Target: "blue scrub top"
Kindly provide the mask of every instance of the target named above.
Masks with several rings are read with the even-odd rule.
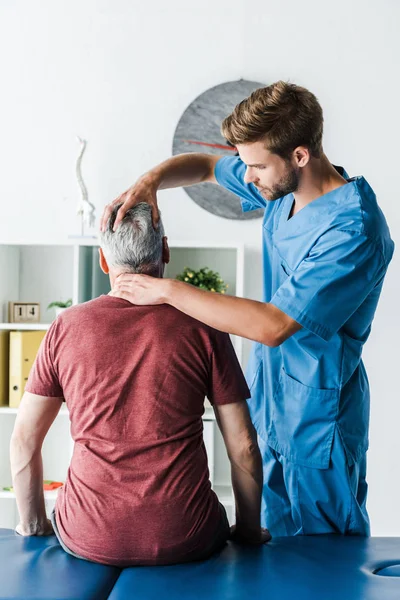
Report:
[[[275,349],[258,343],[254,344],[247,371],[247,379],[251,392],[249,404],[253,422],[259,435],[275,450],[293,462],[307,467],[328,468],[334,432],[337,426],[350,464],[358,461],[368,448],[369,402],[369,384],[361,356],[363,346],[369,335],[387,267],[393,255],[394,245],[384,216],[377,203],[375,194],[363,176],[347,179],[348,183],[316,199],[289,219],[294,198],[292,193],[275,201],[265,201],[254,185],[244,183],[246,167],[239,157],[222,157],[216,165],[215,174],[218,183],[239,196],[244,211],[264,208],[263,230],[264,300],[273,304],[300,324],[303,328]]]

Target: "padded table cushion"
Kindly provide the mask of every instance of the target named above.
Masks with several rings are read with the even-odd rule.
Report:
[[[279,538],[260,548],[242,548],[229,543],[227,547],[208,561],[178,566],[158,567],[136,567],[123,570],[110,596],[110,600],[159,600],[164,597],[170,600],[184,599],[221,600],[245,600],[249,599],[286,600],[400,600],[400,577],[386,575],[384,569],[396,574],[395,565],[400,565],[400,538],[369,538],[330,536],[309,537]]]
[[[0,599],[11,599],[25,600],[30,599],[51,600],[101,600],[107,598],[120,573],[119,569],[92,563],[75,558],[64,552],[55,536],[41,537],[21,537],[13,531],[8,529],[0,529]]]
[[[26,600],[30,599],[43,600],[86,599],[101,600],[108,597],[112,600],[158,600],[163,597],[172,600],[184,599],[197,600],[252,600],[257,599],[276,600],[400,600],[400,538],[369,538],[330,536],[279,538],[260,548],[240,547],[230,543],[218,554],[207,561],[167,567],[137,567],[121,570],[76,559],[64,552],[54,536],[22,538],[10,530],[0,529],[0,599]]]

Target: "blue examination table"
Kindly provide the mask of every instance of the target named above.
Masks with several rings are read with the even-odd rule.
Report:
[[[0,529],[0,599],[103,600],[159,600],[163,599],[202,600],[336,600],[400,600],[400,538],[373,538],[326,536],[294,537],[278,538],[260,548],[242,547],[230,543],[219,553],[207,561],[167,567],[138,567],[121,569],[100,565],[77,559],[65,553],[54,536],[24,538],[7,529]]]

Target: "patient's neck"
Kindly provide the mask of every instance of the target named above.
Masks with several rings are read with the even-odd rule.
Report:
[[[140,274],[143,274],[158,278],[162,278],[164,273],[164,265],[160,265],[156,270],[154,267],[150,268],[146,268],[146,265],[142,267]],[[122,268],[110,268],[109,275],[111,287],[112,288],[114,287],[114,283],[117,276],[124,273],[133,274],[133,273]]]

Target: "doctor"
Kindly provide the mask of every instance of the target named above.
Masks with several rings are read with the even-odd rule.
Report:
[[[322,110],[315,96],[303,87],[281,81],[257,90],[235,108],[222,124],[222,135],[237,148],[239,156],[221,157],[204,154],[183,154],[169,159],[144,175],[126,192],[105,209],[101,225],[102,229],[114,204],[122,203],[116,223],[116,228],[127,209],[144,200],[152,206],[154,226],[158,221],[157,190],[207,181],[217,183],[241,197],[243,211],[265,208],[263,227],[264,294],[262,302],[210,293],[178,281],[126,274],[119,277],[112,293],[136,304],[166,303],[217,329],[251,339],[255,341],[247,373],[251,396],[249,404],[253,421],[258,432],[264,467],[262,523],[275,536],[321,534],[331,533],[368,535],[370,530],[367,511],[366,454],[368,446],[369,400],[368,378],[361,358],[363,346],[368,338],[388,265],[394,248],[385,219],[377,203],[375,194],[363,176],[348,179],[346,172],[330,163],[322,148],[323,118]]]

